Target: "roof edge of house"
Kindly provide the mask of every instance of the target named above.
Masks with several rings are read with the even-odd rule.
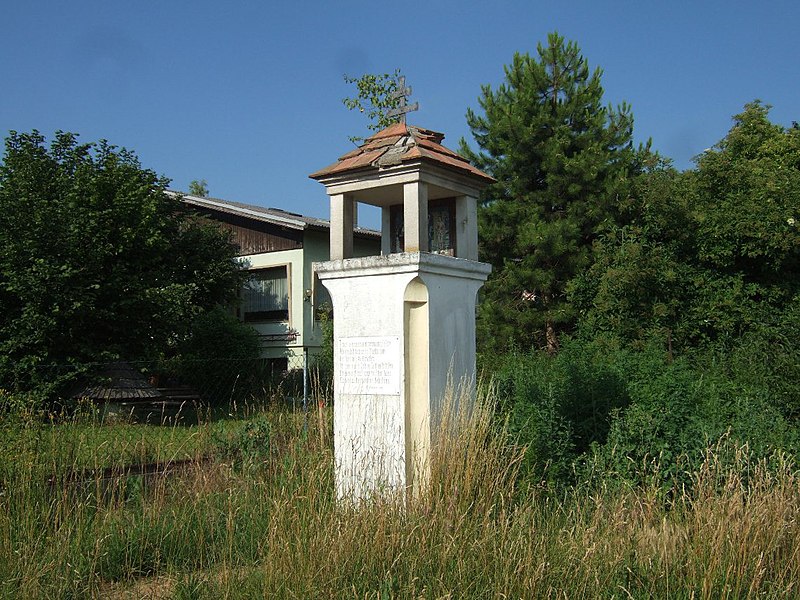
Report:
[[[300,215],[296,219],[276,213],[281,212],[287,212],[280,209],[253,206],[249,208],[233,202],[217,198],[208,198],[200,197],[173,190],[166,190],[168,194],[174,197],[180,197],[184,203],[193,206],[210,209],[237,215],[263,222],[270,223],[302,231],[309,230],[330,231],[330,224],[328,220]],[[354,227],[354,233],[369,236],[380,237],[382,232],[364,227]]]

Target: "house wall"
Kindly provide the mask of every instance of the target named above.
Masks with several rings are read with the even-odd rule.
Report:
[[[327,261],[329,257],[329,235],[327,231],[305,230],[302,248],[246,255],[240,257],[250,270],[286,265],[289,282],[289,321],[285,322],[250,323],[260,335],[266,336],[275,335],[285,336],[294,331],[298,334],[294,340],[274,340],[264,339],[262,356],[269,358],[288,356],[290,369],[294,365],[301,365],[300,357],[303,353],[303,346],[308,347],[310,355],[318,352],[322,343],[322,329],[319,322],[314,318],[316,310],[313,293],[315,284],[312,263]],[[376,255],[380,254],[380,241],[377,237],[369,238],[356,237],[354,241],[354,253],[356,257]]]
[[[221,228],[231,232],[234,242],[239,248],[242,255],[251,255],[257,253],[271,252],[298,248],[302,248],[303,232],[299,230],[263,222],[236,215],[211,210],[195,209],[207,219]]]
[[[315,284],[312,263],[321,260],[326,260],[329,255],[329,234],[324,231],[306,231],[304,238],[304,271],[305,290],[314,290]],[[319,351],[322,343],[322,329],[320,323],[314,318],[317,308],[314,304],[314,296],[312,292],[311,300],[304,302],[304,323],[303,338],[309,348],[309,353],[313,354]],[[326,257],[321,259],[317,257]]]
[[[243,262],[249,270],[253,270],[286,265],[289,290],[289,319],[285,322],[261,322],[249,323],[262,337],[262,356],[266,358],[275,358],[288,356],[290,368],[292,364],[292,356],[302,356],[304,340],[304,314],[306,309],[304,300],[305,270],[303,248],[291,250],[286,250],[241,256],[239,260]],[[293,340],[286,338],[293,332],[297,332],[297,337]],[[280,338],[271,340],[265,336],[280,336]]]

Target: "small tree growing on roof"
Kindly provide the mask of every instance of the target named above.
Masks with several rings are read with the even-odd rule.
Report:
[[[188,190],[189,194],[195,196],[204,198],[209,196],[209,191],[207,183],[205,179],[199,180],[193,180],[189,183]]]
[[[366,115],[369,120],[368,129],[372,131],[379,131],[400,120],[399,116],[387,117],[387,112],[401,105],[401,97],[392,95],[398,90],[398,82],[401,76],[401,71],[398,67],[392,74],[365,74],[358,78],[345,75],[343,76],[346,83],[356,85],[357,93],[354,97],[343,98],[342,102],[350,110],[358,110]],[[352,136],[348,138],[354,143],[358,143],[364,140],[364,137]]]

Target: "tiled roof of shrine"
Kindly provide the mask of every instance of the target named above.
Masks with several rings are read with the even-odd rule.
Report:
[[[396,123],[370,137],[359,147],[343,155],[333,164],[313,173],[309,177],[317,180],[329,176],[371,168],[386,168],[404,163],[422,160],[460,171],[489,183],[494,182],[493,178],[472,165],[464,158],[441,144],[445,134],[402,123]]]

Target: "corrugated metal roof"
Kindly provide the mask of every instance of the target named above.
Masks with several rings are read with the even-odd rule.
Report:
[[[320,179],[328,176],[371,167],[378,168],[402,164],[403,162],[422,159],[458,170],[489,183],[496,181],[492,177],[473,166],[464,158],[440,144],[445,137],[442,133],[401,123],[396,123],[384,129],[367,139],[360,147],[341,156],[335,163],[313,173],[309,177],[313,179]]]
[[[276,208],[270,208],[215,198],[198,197],[173,191],[169,193],[182,196],[182,201],[187,205],[240,216],[297,230],[315,229],[330,230],[330,222],[327,220],[306,216]],[[366,235],[380,237],[380,232],[367,228],[357,227],[354,232]]]

